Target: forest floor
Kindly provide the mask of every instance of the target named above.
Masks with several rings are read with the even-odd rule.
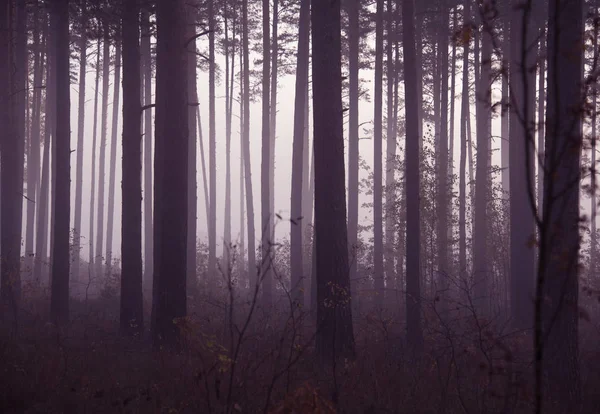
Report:
[[[425,313],[425,347],[417,356],[405,347],[403,315],[383,309],[355,312],[356,360],[339,360],[334,368],[316,358],[312,339],[314,330],[311,314],[292,314],[282,305],[277,312],[263,312],[259,307],[244,329],[249,304],[242,301],[235,309],[232,323],[224,298],[206,297],[193,300],[189,317],[179,322],[184,345],[179,352],[152,348],[147,330],[141,338],[123,338],[118,333],[118,297],[106,297],[85,301],[72,300],[72,322],[60,330],[46,321],[47,298],[31,302],[22,309],[18,325],[4,324],[0,331],[0,413],[377,413],[532,413],[533,397],[528,334],[507,332],[501,325],[467,318],[436,320],[436,311]],[[582,330],[581,374],[585,413],[595,412],[600,402],[600,357],[598,324],[587,323]]]

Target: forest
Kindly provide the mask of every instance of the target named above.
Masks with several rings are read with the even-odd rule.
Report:
[[[600,67],[600,0],[0,0],[0,413],[424,413],[573,414],[597,413],[600,402],[600,245],[597,222],[597,122]]]

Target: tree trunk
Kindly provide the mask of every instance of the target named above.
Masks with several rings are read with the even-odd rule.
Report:
[[[197,108],[199,108],[198,101],[197,81],[196,72],[197,61],[196,54],[196,39],[189,42],[187,57],[188,56],[187,66],[188,84],[187,90],[188,96],[188,129],[189,133],[188,148],[188,172],[187,176],[188,194],[188,220],[186,279],[188,294],[193,295],[197,293],[196,289],[197,283],[196,267],[197,203],[197,171],[196,166],[197,162],[196,147],[197,141],[196,116]],[[197,10],[197,3],[187,4],[187,40],[192,39],[196,34]]]
[[[103,79],[102,90],[102,112],[101,125],[100,148],[99,164],[98,183],[98,200],[97,231],[96,254],[96,276],[104,276],[102,268],[103,256],[104,224],[105,188],[105,174],[107,135],[108,113],[109,81],[110,59],[110,34],[107,20],[103,20],[103,34],[104,38],[103,51],[103,64],[102,75]]]
[[[548,98],[545,152],[544,204],[541,230],[541,243],[535,307],[536,390],[537,412],[542,412],[541,381],[544,373],[547,411],[578,413],[581,407],[581,382],[579,372],[578,322],[581,314],[578,305],[578,261],[580,242],[579,182],[581,178],[580,161],[582,142],[581,124],[583,112],[572,110],[581,106],[581,74],[583,50],[573,54],[573,45],[583,45],[582,0],[554,0],[550,2],[548,33]],[[570,59],[560,58],[568,53]]]
[[[243,131],[243,147],[244,169],[246,197],[246,203],[248,234],[248,265],[249,285],[251,288],[254,283],[257,289],[259,285],[257,277],[255,238],[254,212],[250,150],[250,90],[249,51],[249,38],[248,15],[248,0],[242,0],[242,14],[243,34],[242,38],[243,48],[243,65],[244,71],[243,88],[244,92],[243,101],[244,102],[243,113],[244,126]]]
[[[209,185],[209,210],[208,236],[209,244],[208,273],[209,277],[216,277],[216,137],[215,114],[215,73],[216,69],[215,60],[215,21],[214,0],[208,0],[209,27],[210,31],[209,36],[209,170],[210,174]]]
[[[272,275],[271,271],[272,261],[272,249],[271,230],[272,220],[270,208],[270,184],[271,145],[270,122],[270,13],[269,7],[270,5],[270,0],[262,0],[262,7],[263,70],[262,75],[262,139],[261,170],[261,248],[262,253],[261,258],[261,263],[260,278],[262,281],[262,303],[265,308],[271,307],[272,302]]]
[[[359,16],[360,0],[350,0],[347,2],[348,12],[349,54],[349,92],[348,157],[348,235],[350,270],[350,280],[353,281],[357,278],[357,266],[356,253],[358,238],[359,188],[359,43],[360,37]]]
[[[157,54],[156,129],[154,235],[155,244],[154,311],[154,320],[153,341],[155,345],[166,344],[180,346],[177,320],[186,316],[187,221],[188,189],[187,181],[188,173],[188,70],[187,66],[188,52],[184,46],[186,41],[186,10],[184,0],[160,0],[157,4]]]
[[[535,203],[534,155],[536,78],[537,52],[537,37],[539,33],[532,13],[535,8],[520,7],[512,9],[511,38],[511,65],[510,76],[511,98],[509,162],[510,192],[510,252],[511,274],[511,310],[513,326],[518,329],[530,329],[533,321],[533,309],[532,302],[535,253],[534,246],[535,235],[533,210]]]
[[[74,218],[74,229],[73,233],[74,241],[74,256],[72,273],[75,280],[80,280],[81,242],[81,224],[82,220],[81,215],[82,206],[83,178],[84,133],[85,121],[85,91],[87,67],[87,20],[86,1],[81,1],[81,33],[79,41],[80,62],[79,71],[78,113],[78,129],[76,155],[77,153],[76,166],[76,172]]]
[[[232,103],[230,98],[233,93],[230,82],[230,73],[234,70],[230,65],[230,60],[236,55],[230,51],[229,24],[229,13],[227,9],[227,5],[223,5],[225,9],[223,13],[225,40],[224,38],[225,70],[225,108],[226,106],[225,120],[225,140],[226,148],[225,152],[226,164],[225,195],[225,208],[223,246],[223,270],[228,278],[231,274],[231,260],[232,256],[231,229],[231,156],[232,112]]]
[[[123,150],[122,167],[123,180],[122,185],[123,200],[122,207],[121,247],[122,261],[120,317],[120,327],[122,332],[126,334],[139,334],[143,331],[142,250],[142,191],[141,174],[142,170],[141,109],[141,74],[139,32],[139,6],[137,0],[126,0],[123,4],[121,31],[123,46],[123,127],[122,146]]]
[[[117,144],[118,143],[117,136],[118,125],[119,103],[121,83],[121,45],[119,39],[116,44],[115,73],[114,72],[113,112],[112,117],[110,166],[109,175],[108,207],[107,214],[107,228],[106,259],[107,275],[110,277],[112,270],[112,260],[113,238],[114,225],[115,197],[116,152]]]
[[[466,247],[466,173],[467,141],[468,141],[467,128],[467,122],[469,102],[468,74],[469,52],[469,41],[465,41],[463,47],[463,62],[462,85],[461,112],[460,116],[461,122],[461,140],[459,182],[459,276],[461,279],[466,277],[467,268]],[[463,25],[466,27],[470,19],[470,0],[464,0]]]
[[[418,115],[419,109],[417,105],[418,101],[416,56],[415,43],[414,14],[414,5],[413,0],[403,0],[403,22],[404,76],[406,100],[407,104],[405,108],[406,114],[406,157],[405,166],[407,211],[406,248],[406,275],[407,339],[414,352],[418,350],[423,341],[421,322],[420,254],[420,211],[419,142]]]
[[[90,219],[89,248],[89,278],[94,279],[95,271],[94,242],[95,227],[96,225],[94,211],[96,206],[95,202],[96,190],[96,155],[98,110],[99,92],[100,64],[100,46],[101,42],[98,38],[96,69],[94,105],[93,135],[92,144],[92,176],[90,202]]]
[[[303,178],[304,174],[303,167],[304,152],[308,150],[305,146],[304,140],[306,88],[308,83],[309,58],[310,0],[302,0],[300,11],[296,72],[294,126],[292,165],[291,200],[290,262],[292,299],[302,307],[304,303],[303,296],[304,287],[303,250],[303,228],[301,224],[305,213],[302,209],[303,205]]]
[[[374,106],[374,131],[373,148],[374,156],[373,179],[373,234],[374,238],[373,257],[373,265],[374,287],[376,294],[380,297],[374,302],[381,302],[380,295],[384,294],[383,253],[383,207],[382,200],[383,196],[382,179],[382,107],[383,95],[382,91],[383,75],[383,35],[384,23],[383,19],[384,7],[384,0],[377,0],[376,5],[376,32],[375,73]]]
[[[355,356],[350,289],[347,242],[345,181],[341,70],[340,0],[327,1],[317,1],[312,4],[311,16],[313,57],[312,64],[314,132],[315,186],[315,230],[318,235],[316,248],[317,264],[317,319],[316,350],[324,364],[335,364],[336,359]]]
[[[69,60],[70,56],[69,9],[69,0],[57,0],[54,4],[54,19],[56,19],[54,43],[56,58],[55,64],[56,84],[55,107],[61,109],[56,111],[55,148],[56,182],[55,186],[54,233],[54,241],[52,255],[51,301],[50,308],[52,320],[56,323],[67,323],[69,316],[69,301],[70,229],[70,71]]]
[[[144,110],[144,138],[143,140],[144,150],[143,156],[144,172],[143,202],[144,210],[144,284],[150,287],[153,273],[153,231],[152,162],[152,142],[153,138],[152,123],[152,109],[148,108]],[[151,49],[150,26],[150,14],[147,8],[143,8],[141,14],[141,60],[143,69],[144,87],[144,106],[149,106],[152,102],[152,64]]]
[[[273,223],[273,218],[275,215],[274,200],[275,190],[274,180],[275,172],[275,151],[277,116],[277,99],[278,77],[278,68],[279,46],[278,40],[279,12],[279,4],[281,0],[273,0],[273,21],[271,26],[273,31],[271,38],[271,67],[270,74],[271,78],[270,95],[270,114],[269,118],[270,126],[270,153],[269,176],[269,191],[270,199],[269,210],[272,217],[271,228],[269,237],[272,242],[275,242],[274,235],[274,231],[275,227]],[[277,253],[273,248],[271,252],[273,256]]]

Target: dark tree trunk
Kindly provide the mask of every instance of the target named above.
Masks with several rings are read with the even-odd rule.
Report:
[[[301,222],[305,213],[303,209],[303,180],[304,172],[303,167],[304,152],[309,150],[305,147],[304,139],[306,94],[306,88],[308,83],[309,65],[310,0],[302,0],[300,12],[296,71],[294,127],[292,164],[291,201],[291,210],[290,257],[292,299],[301,306],[304,304],[303,295],[304,288],[303,249],[303,228]]]
[[[404,76],[406,100],[406,157],[405,166],[407,211],[406,216],[406,279],[407,339],[413,350],[417,351],[423,341],[421,322],[420,253],[420,207],[419,146],[418,111],[418,90],[415,43],[414,16],[414,5],[413,0],[403,0],[403,22]]]
[[[376,34],[374,104],[374,131],[373,148],[374,156],[373,179],[373,234],[374,238],[373,257],[373,266],[374,288],[378,295],[382,295],[384,287],[383,262],[383,205],[382,201],[383,197],[382,178],[382,121],[383,93],[382,89],[383,77],[383,56],[384,52],[383,47],[384,22],[383,18],[384,8],[384,0],[377,0],[376,5]],[[377,303],[381,299],[376,299]]]
[[[544,373],[547,407],[542,411],[578,413],[581,407],[581,383],[579,371],[579,358],[578,323],[580,315],[578,304],[578,262],[580,243],[579,183],[581,178],[580,162],[582,143],[581,121],[582,112],[573,110],[581,106],[581,74],[583,50],[573,54],[573,45],[583,45],[582,0],[551,0],[549,10],[548,41],[548,80],[545,153],[544,204],[541,230],[541,244],[535,306],[536,381],[539,387]],[[542,412],[540,387],[536,395],[538,414]],[[569,59],[564,58],[565,54],[569,54]]]
[[[123,66],[123,125],[122,146],[123,150],[122,167],[122,192],[123,196],[122,211],[121,244],[122,263],[121,282],[120,325],[121,331],[126,334],[138,334],[143,331],[142,256],[142,188],[141,177],[142,167],[141,98],[141,72],[139,34],[139,19],[140,13],[138,0],[126,0],[123,4],[122,18]]]
[[[187,64],[188,52],[185,46],[186,38],[186,10],[184,0],[160,0],[157,4],[157,51],[156,132],[154,234],[155,247],[154,284],[154,318],[153,341],[155,345],[165,344],[179,345],[179,329],[176,321],[186,315],[187,214],[188,194],[187,186],[188,168],[188,93]]]
[[[115,71],[114,78],[112,123],[111,134],[111,150],[110,159],[109,182],[107,218],[106,260],[107,274],[110,277],[112,270],[112,265],[113,233],[114,229],[115,193],[116,156],[116,150],[118,142],[117,135],[118,125],[119,103],[121,83],[121,44],[118,40],[116,46]]]
[[[261,168],[261,262],[260,278],[262,279],[262,303],[264,307],[270,307],[272,303],[272,275],[271,271],[272,261],[272,249],[271,230],[272,220],[270,208],[270,184],[271,144],[270,121],[270,9],[270,0],[262,0],[262,33],[263,44],[262,85],[262,137]]]
[[[55,107],[61,109],[56,111],[55,155],[54,162],[56,169],[55,200],[56,207],[53,211],[54,219],[54,241],[52,254],[51,319],[57,323],[67,323],[69,316],[69,299],[70,235],[70,74],[69,59],[70,55],[69,12],[69,0],[56,0],[54,4],[54,19],[56,19],[54,44],[56,56],[56,84]]]
[[[196,40],[191,40],[188,49],[188,59],[187,63],[188,85],[188,129],[189,133],[188,148],[188,220],[187,249],[186,279],[188,294],[192,295],[196,294],[197,277],[196,272],[196,245],[197,223],[197,177],[196,160],[197,162],[196,150],[197,138],[196,117],[198,98],[196,72],[197,59],[196,56]],[[187,40],[194,38],[196,34],[197,8],[196,2],[187,5]]]
[[[359,16],[360,0],[350,0],[347,2],[348,12],[349,54],[349,119],[348,129],[349,133],[348,146],[348,237],[350,268],[350,281],[355,280],[357,275],[357,267],[356,252],[358,236],[359,192],[358,194],[359,180],[359,43],[360,37]]]
[[[538,33],[535,18],[532,14],[536,9],[531,5],[524,7],[513,8],[511,18],[511,63],[510,78],[511,98],[509,162],[510,192],[510,252],[511,274],[511,310],[513,326],[518,329],[530,329],[533,321],[533,309],[532,302],[534,282],[534,270],[535,252],[534,248],[535,232],[534,223],[535,192],[534,163],[536,76]],[[540,4],[537,0],[532,3]]]
[[[314,132],[315,186],[315,230],[318,235],[316,248],[317,264],[317,324],[316,343],[317,351],[324,363],[331,364],[338,358],[354,357],[354,337],[353,332],[347,242],[345,182],[342,96],[340,13],[340,0],[313,2],[311,14],[313,60],[312,64]]]
[[[85,121],[85,92],[87,65],[87,19],[86,2],[81,0],[81,34],[79,40],[80,63],[79,70],[78,116],[77,144],[76,153],[76,166],[74,218],[74,229],[73,233],[74,241],[74,257],[72,273],[75,280],[80,280],[81,242],[81,224],[82,220],[81,215],[82,206],[83,178],[84,133]]]
[[[226,147],[225,154],[225,176],[225,191],[224,226],[222,263],[223,270],[229,278],[231,271],[232,246],[231,239],[231,157],[232,113],[232,102],[230,98],[233,93],[232,88],[233,84],[230,84],[230,72],[234,72],[234,68],[229,65],[235,56],[235,52],[231,52],[231,47],[229,35],[229,23],[230,19],[229,12],[224,4],[224,28],[225,80],[225,143]]]
[[[461,110],[460,118],[461,120],[461,139],[459,181],[459,276],[461,279],[466,277],[467,268],[466,247],[466,171],[467,146],[468,138],[467,123],[469,103],[468,72],[469,41],[466,41],[463,46],[463,62],[462,85]],[[463,12],[463,25],[466,26],[470,20],[470,0],[465,0]]]

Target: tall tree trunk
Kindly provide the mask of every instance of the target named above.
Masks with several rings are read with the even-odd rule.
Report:
[[[308,83],[309,65],[310,0],[302,0],[300,12],[296,71],[293,144],[292,165],[291,200],[290,264],[292,299],[303,307],[304,276],[303,259],[303,236],[301,223],[304,213],[302,209],[303,205],[303,178],[304,174],[303,167],[304,152],[308,150],[305,146],[304,138],[306,93],[306,88]]]
[[[510,192],[510,252],[511,274],[511,310],[513,326],[518,329],[530,329],[533,321],[533,309],[532,302],[535,253],[534,249],[535,229],[533,209],[535,205],[534,155],[536,78],[537,52],[537,37],[539,33],[533,13],[533,2],[529,2],[526,6],[512,9],[511,38],[511,64],[510,76],[511,100],[509,162]]]
[[[143,190],[144,226],[144,284],[150,286],[153,273],[153,200],[152,193],[153,189],[152,176],[152,142],[153,138],[152,117],[152,109],[147,107],[144,111],[144,136],[143,143],[144,185]],[[147,8],[143,7],[141,14],[141,58],[143,70],[144,86],[144,106],[152,105],[152,64],[151,49],[150,26],[150,14]]]
[[[240,229],[240,234],[238,266],[239,276],[243,284],[244,284],[247,279],[245,244],[245,210],[244,205],[245,201],[244,180],[244,133],[244,103],[243,99],[244,95],[243,84],[244,77],[243,56],[243,49],[241,46],[239,49],[240,66],[239,79],[240,90],[239,97],[239,109],[240,113],[239,117],[240,125],[240,162],[239,169],[240,173],[239,178],[239,188],[240,194],[239,199]],[[241,34],[240,39],[241,41],[242,36]]]
[[[208,274],[211,277],[216,276],[216,146],[215,105],[215,73],[216,69],[215,60],[215,37],[214,33],[215,27],[215,19],[214,0],[208,0],[209,29],[210,30],[209,37],[209,170],[210,174],[209,185],[209,210],[208,237],[209,241]]]
[[[374,228],[373,232],[374,240],[373,254],[374,288],[378,295],[382,295],[384,291],[383,258],[383,205],[382,200],[383,196],[382,179],[382,121],[383,93],[382,89],[383,77],[383,41],[384,23],[383,19],[384,7],[384,0],[377,0],[376,5],[376,41],[375,64],[374,115],[374,133],[373,148],[374,156],[373,179],[373,224]]]
[[[477,165],[475,189],[475,202],[473,240],[473,269],[475,301],[476,308],[485,315],[488,310],[483,306],[486,302],[485,297],[489,295],[491,283],[488,279],[488,214],[487,203],[491,194],[489,185],[490,181],[489,158],[489,151],[491,136],[491,86],[492,82],[491,73],[492,43],[493,17],[489,16],[485,5],[480,5],[479,14],[483,16],[484,22],[481,51],[481,65],[480,76],[476,80],[478,84],[478,93],[476,97],[478,103],[477,112]]]
[[[448,225],[449,211],[448,198],[450,190],[448,182],[448,67],[449,14],[447,0],[443,0],[442,4],[440,29],[438,33],[439,39],[439,51],[441,58],[440,66],[441,88],[441,100],[440,104],[441,108],[439,138],[439,151],[437,161],[437,178],[438,182],[437,203],[437,226],[438,272],[440,276],[440,289],[446,289],[448,285],[448,275],[449,271],[448,260]],[[454,67],[451,68],[454,74]],[[451,99],[454,100],[453,94]]]
[[[279,12],[279,6],[280,0],[273,0],[273,19],[271,27],[273,31],[271,38],[271,67],[270,74],[271,78],[270,95],[270,113],[269,117],[270,127],[270,153],[269,176],[269,190],[270,200],[269,209],[271,216],[275,216],[274,200],[275,190],[274,180],[275,172],[275,145],[276,141],[277,109],[278,68],[279,48],[278,40]],[[274,243],[274,226],[272,222],[269,236],[270,240]],[[275,255],[276,251],[272,249],[272,254]]]
[[[542,372],[545,380],[546,411],[578,413],[581,407],[581,383],[579,371],[579,356],[578,325],[580,310],[578,306],[578,259],[580,244],[579,226],[580,222],[579,184],[581,177],[580,162],[582,142],[581,126],[583,112],[572,110],[581,106],[581,73],[583,49],[573,54],[573,45],[583,45],[582,0],[552,0],[549,5],[548,46],[548,98],[545,155],[544,204],[541,230],[541,244],[535,306],[536,391],[537,412],[542,412],[542,396],[541,392]],[[565,54],[569,54],[569,59],[564,58]]]
[[[36,1],[36,6],[34,10],[33,49],[34,53],[33,102],[31,121],[31,131],[29,145],[29,151],[27,165],[27,199],[26,238],[25,255],[28,273],[33,276],[34,270],[34,249],[35,215],[36,209],[39,202],[40,151],[41,109],[42,90],[44,67],[43,46],[40,40],[40,24],[39,9]]]
[[[453,211],[454,177],[454,154],[455,132],[455,118],[456,96],[456,64],[457,60],[456,56],[457,42],[453,40],[450,68],[451,72],[450,99],[450,117],[449,148],[448,171],[448,178],[449,182],[448,186],[449,192],[448,196],[449,216],[449,223],[447,232],[447,236],[449,241],[448,248],[451,257],[450,261],[453,262],[454,250],[454,224]],[[457,6],[455,6],[452,15],[452,28],[454,34],[459,30],[457,12]]]
[[[69,304],[70,228],[70,69],[69,60],[70,54],[69,13],[69,0],[58,0],[54,2],[55,35],[53,42],[55,50],[56,86],[55,107],[61,109],[56,111],[55,157],[56,172],[54,221],[54,241],[52,255],[52,267],[51,300],[50,308],[52,320],[57,323],[67,323],[69,316]]]
[[[157,50],[156,133],[154,225],[155,243],[154,288],[153,341],[155,345],[166,344],[178,346],[180,329],[177,325],[177,319],[186,316],[187,213],[188,197],[187,183],[188,171],[188,70],[187,65],[188,51],[185,46],[186,38],[186,10],[184,0],[160,0],[157,4]]]
[[[121,45],[119,39],[116,44],[115,72],[114,74],[113,111],[112,116],[110,166],[109,175],[108,207],[107,212],[106,264],[107,270],[107,275],[110,276],[112,271],[112,258],[113,240],[114,222],[115,200],[115,186],[116,164],[116,156],[118,123],[119,105],[121,82]]]
[[[348,146],[348,236],[350,267],[350,281],[355,280],[357,275],[357,267],[356,252],[358,236],[359,192],[358,193],[359,181],[359,45],[360,35],[359,16],[360,0],[350,0],[347,2],[348,12],[349,54],[349,122],[348,129],[349,133]]]
[[[94,106],[93,133],[92,146],[92,176],[90,200],[90,219],[89,242],[89,277],[93,279],[95,272],[94,242],[95,238],[94,237],[96,224],[94,215],[96,204],[95,205],[96,189],[96,155],[97,133],[98,110],[99,92],[100,66],[100,48],[101,42],[99,38],[98,41],[96,67]]]
[[[105,176],[107,135],[109,82],[110,58],[110,36],[108,22],[105,17],[103,24],[103,35],[104,39],[103,50],[103,64],[102,75],[103,79],[102,90],[102,111],[101,124],[100,147],[98,183],[98,203],[96,255],[96,276],[103,275],[102,265],[103,259],[104,223],[105,191]]]
[[[394,254],[394,231],[396,216],[394,207],[396,191],[395,190],[395,178],[396,136],[394,88],[398,81],[393,53],[394,51],[393,47],[397,40],[394,31],[394,21],[396,17],[394,13],[392,0],[387,0],[387,42],[386,46],[387,58],[387,119],[386,134],[385,193],[385,276],[389,289],[395,281]]]
[[[591,146],[591,183],[590,206],[591,211],[590,228],[590,269],[595,269],[597,253],[597,199],[596,195],[597,177],[596,159],[597,137],[597,107],[598,95],[597,86],[592,89],[592,106],[591,127],[592,131]],[[545,96],[544,92],[545,68],[545,41],[544,30],[542,27],[540,42],[541,48],[540,52],[541,58],[539,75],[539,87],[538,122],[539,122],[538,133],[538,148],[542,149],[543,141],[544,125],[543,118],[545,109],[544,104]],[[538,168],[538,211],[542,201],[543,189],[542,172],[541,167]],[[598,32],[600,29],[597,25],[594,28],[593,40],[594,48],[593,56],[594,62],[598,62]],[[597,8],[594,8],[594,13],[596,17],[598,12]],[[591,274],[596,278],[596,273],[594,270]]]
[[[315,189],[315,230],[318,235],[316,248],[317,264],[317,324],[316,343],[317,351],[322,361],[327,364],[335,364],[336,359],[354,356],[354,337],[353,332],[347,242],[343,124],[342,99],[340,12],[340,0],[327,1],[317,1],[312,4],[311,16],[313,57],[312,64],[314,129]]]
[[[141,174],[142,170],[141,95],[141,75],[139,30],[139,4],[137,0],[126,0],[123,4],[121,29],[123,46],[123,127],[122,146],[123,150],[122,165],[123,179],[122,183],[123,195],[122,211],[121,244],[122,263],[121,282],[120,324],[121,331],[126,334],[138,334],[143,332],[142,248],[142,189]]]
[[[263,68],[262,77],[262,138],[261,169],[261,252],[262,250],[260,278],[263,280],[262,301],[263,307],[270,307],[272,303],[272,280],[271,267],[272,249],[271,230],[272,220],[270,208],[270,184],[271,145],[270,122],[270,8],[270,0],[262,0],[262,7]]]
[[[80,63],[79,72],[78,114],[78,129],[76,155],[77,153],[76,166],[75,197],[74,214],[74,256],[72,273],[75,280],[80,280],[81,242],[81,224],[82,220],[81,215],[82,206],[83,178],[84,133],[85,123],[85,96],[87,65],[87,20],[86,1],[81,1],[81,32],[79,40]]]
[[[415,42],[414,13],[414,5],[413,0],[403,0],[403,25],[404,73],[406,101],[408,103],[405,107],[406,115],[406,157],[405,166],[407,211],[406,248],[406,275],[407,339],[413,350],[417,351],[423,340],[421,321],[420,254],[420,203],[419,150],[418,107],[418,90]]]
[[[507,1],[502,9],[503,20],[502,63],[502,81],[501,85],[502,91],[501,133],[501,180],[504,197],[508,199],[510,190],[509,161],[509,157],[510,135],[509,131],[510,123],[510,110],[509,106],[510,102],[510,89],[509,84],[510,74],[511,44],[510,39],[511,23],[511,2]],[[507,225],[509,224],[507,219]]]
[[[0,256],[1,260],[0,289],[0,303],[3,315],[12,315],[16,326],[18,305],[20,298],[20,252],[21,224],[18,220],[20,215],[22,183],[19,179],[19,162],[23,160],[19,156],[19,138],[16,109],[16,76],[13,69],[15,64],[13,8],[12,2],[5,2],[0,8],[0,114],[3,126],[0,132],[1,157],[0,186],[2,203],[0,205],[0,220],[2,224],[0,232]]]
[[[242,37],[243,57],[243,88],[244,92],[243,101],[243,121],[244,125],[243,132],[243,147],[244,169],[246,197],[246,203],[248,234],[248,266],[249,284],[251,288],[253,284],[258,288],[256,257],[255,238],[254,209],[251,168],[250,149],[250,104],[249,39],[248,14],[248,0],[242,0],[242,17],[243,33]]]
[[[188,172],[187,176],[188,194],[188,220],[186,279],[188,295],[192,295],[196,294],[197,277],[196,272],[197,198],[197,174],[196,163],[197,159],[196,150],[197,139],[196,116],[198,105],[198,98],[196,68],[197,67],[196,46],[196,41],[194,37],[196,34],[197,10],[198,4],[195,2],[187,5],[187,33],[186,35],[188,40],[194,38],[190,43],[188,47],[188,58],[187,65],[188,85],[187,89],[188,97],[188,129],[189,133],[188,144]]]
[[[461,122],[461,138],[459,184],[459,277],[462,278],[466,277],[467,268],[466,247],[466,173],[467,141],[468,141],[467,128],[467,122],[469,102],[468,74],[469,52],[469,42],[467,39],[463,46],[463,62],[461,112],[460,116]],[[466,26],[470,19],[470,0],[465,0],[463,11],[463,24],[466,30]]]
[[[232,251],[231,234],[231,154],[232,104],[230,97],[232,93],[229,80],[230,76],[230,71],[233,72],[233,68],[230,68],[230,58],[236,54],[230,52],[229,24],[229,13],[225,3],[223,15],[225,40],[224,38],[225,70],[225,105],[226,109],[225,114],[226,121],[225,122],[225,141],[226,145],[225,156],[226,160],[225,201],[224,232],[223,241],[223,266],[226,276],[230,275]]]
[[[53,91],[52,70],[51,48],[48,39],[48,31],[49,27],[48,22],[44,18],[44,32],[46,56],[46,84],[44,124],[44,143],[43,162],[40,189],[40,193],[38,205],[36,225],[36,254],[34,266],[34,281],[40,285],[42,281],[43,266],[47,256],[48,215],[49,179],[50,147],[50,140],[52,120],[52,97]]]

